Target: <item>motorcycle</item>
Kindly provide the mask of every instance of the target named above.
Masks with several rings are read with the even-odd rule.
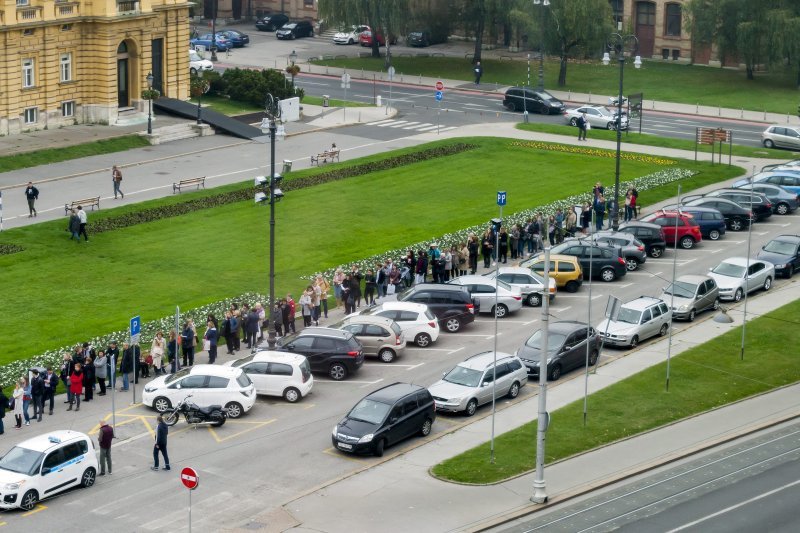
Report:
[[[162,414],[163,420],[168,426],[174,426],[178,421],[182,413],[188,424],[209,424],[215,427],[219,427],[224,424],[227,418],[227,411],[220,405],[213,405],[205,407],[201,407],[190,401],[191,395],[185,398],[171,409],[169,409]]]

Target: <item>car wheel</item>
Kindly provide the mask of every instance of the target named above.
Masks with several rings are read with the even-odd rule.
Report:
[[[225,407],[228,417],[234,419],[238,418],[242,416],[244,412],[242,405],[237,402],[229,402]]]
[[[532,307],[537,307],[541,305],[542,305],[542,295],[537,293],[532,293],[528,295],[527,300],[528,305]]]
[[[329,375],[332,379],[336,381],[340,381],[344,379],[347,375],[347,368],[343,364],[339,363],[335,363],[330,366],[329,371]]]
[[[385,443],[385,439],[380,439],[376,444],[374,450],[374,455],[377,457],[382,457],[384,453]]]
[[[598,351],[595,349],[590,352],[589,357],[589,364],[590,366],[594,366],[597,362],[599,357]]]
[[[38,494],[36,490],[29,490],[25,492],[20,502],[20,508],[27,511],[33,510],[36,506],[39,500]]]
[[[576,281],[572,280],[565,285],[565,288],[567,292],[573,293],[577,292],[579,288],[579,284]]]
[[[606,268],[601,271],[601,279],[605,282],[611,282],[615,280],[616,276],[613,268]]]
[[[769,139],[765,139],[763,143],[766,148],[774,148],[775,146],[773,141]]]
[[[432,428],[432,423],[431,419],[427,418],[426,418],[420,430],[420,434],[424,437],[430,435]]]
[[[302,397],[300,391],[293,387],[288,387],[283,393],[283,397],[287,402],[291,403],[295,403],[299,401]]]
[[[687,250],[692,248],[693,247],[695,242],[693,238],[688,236],[685,236],[680,239],[679,243],[682,248]]]
[[[616,122],[610,121],[612,122],[608,122],[607,126],[606,126],[608,130],[614,130],[616,126],[615,123]]]
[[[454,333],[459,331],[461,327],[461,321],[456,317],[450,317],[445,320],[445,329],[449,332]]]
[[[663,254],[664,249],[659,246],[655,246],[651,248],[650,255],[653,258],[658,258],[662,256]]]
[[[497,318],[501,318],[505,317],[508,313],[508,307],[503,304],[498,304],[495,309],[495,314]]]
[[[472,416],[476,413],[477,409],[477,400],[475,399],[471,399],[468,403],[465,410],[465,414],[468,418]]]
[[[788,204],[783,203],[779,203],[775,208],[775,212],[780,215],[785,215],[789,213],[789,208]]]
[[[669,328],[668,324],[665,323],[665,325],[664,323],[660,329],[659,334],[662,337],[666,336],[668,332]]]
[[[540,107],[539,112],[542,115],[549,115],[550,113],[550,111],[548,107],[543,105],[543,106]]]
[[[520,385],[518,382],[514,382],[509,390],[508,395],[508,397],[513,399],[517,397],[519,394],[520,389]]]
[[[639,343],[639,337],[636,335],[634,335],[630,342],[630,347],[633,348],[637,347]]]
[[[730,229],[733,231],[742,231],[744,226],[744,225],[743,221],[739,218],[735,218],[730,221]]]
[[[772,279],[771,277],[767,277],[763,285],[763,289],[766,291],[767,291],[771,288],[772,284]]]
[[[80,482],[81,487],[86,488],[90,487],[95,484],[96,478],[96,472],[95,468],[91,467],[85,470],[81,478],[81,484]]]
[[[735,293],[733,298],[735,302],[740,302],[743,296],[743,290],[740,288],[738,288]]]
[[[387,363],[392,363],[395,358],[395,353],[392,349],[384,348],[379,351],[378,356],[382,362]]]
[[[708,238],[713,241],[719,240],[719,239],[721,235],[719,231],[717,230],[711,230],[708,235]]]
[[[716,298],[712,306],[714,310],[719,310],[720,306],[720,302],[719,298]]]
[[[197,74],[197,69],[192,67],[191,69],[190,67],[190,75],[192,76],[196,76]]]
[[[506,106],[507,109],[512,112],[516,112],[516,106],[514,102],[509,102]]]
[[[573,117],[573,118],[570,119],[569,124],[570,126],[577,127],[577,119]]]
[[[427,347],[432,341],[431,336],[426,333],[421,333],[416,336],[415,340],[415,344],[420,347]]]
[[[560,378],[562,370],[561,369],[561,365],[557,364],[553,368],[550,372],[549,379],[552,381],[556,381]]]
[[[688,320],[689,322],[693,322],[695,320],[696,316],[696,311],[695,309],[691,309],[688,316]]]
[[[157,397],[153,402],[153,406],[157,412],[162,413],[171,408],[172,406],[170,400],[164,397]]]
[[[635,258],[629,257],[625,259],[626,265],[626,269],[629,271],[634,271],[638,268],[639,264],[637,260]]]
[[[178,413],[173,411],[163,416],[163,420],[166,425],[170,427],[175,425],[178,421],[179,419],[179,415]]]

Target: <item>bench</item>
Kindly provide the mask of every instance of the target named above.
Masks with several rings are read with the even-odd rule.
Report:
[[[205,177],[199,177],[197,178],[193,178],[181,180],[177,183],[173,183],[173,194],[181,191],[182,187],[195,186],[198,191],[201,185],[205,189]]]
[[[319,167],[320,162],[320,158],[324,163],[328,160],[332,161],[335,159],[338,163],[339,159],[340,149],[334,150],[327,150],[314,156],[312,155],[310,158],[312,166],[316,163]]]
[[[69,214],[71,210],[80,206],[91,206],[93,211],[96,206],[99,210],[100,196],[95,197],[90,197],[85,199],[73,201],[71,203],[65,204],[64,208],[65,210],[65,216]]]

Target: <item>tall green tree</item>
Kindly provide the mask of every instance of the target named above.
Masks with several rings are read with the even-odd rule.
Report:
[[[379,33],[389,41],[393,35],[397,35],[402,28],[401,22],[408,12],[408,0],[319,0],[319,15],[334,25],[368,24],[371,28],[374,35]],[[373,38],[372,57],[380,57],[378,40]]]
[[[560,61],[558,84],[561,88],[566,85],[568,59],[582,52],[583,55],[591,55],[596,51],[600,52],[605,44],[608,36],[612,30],[612,12],[608,0],[551,0],[550,6],[546,10],[549,16],[545,23],[545,31],[550,48],[558,53]]]

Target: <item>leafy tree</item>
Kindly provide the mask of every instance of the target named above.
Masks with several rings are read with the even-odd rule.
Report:
[[[545,22],[545,33],[552,50],[556,50],[560,58],[558,85],[562,87],[566,85],[567,65],[567,59],[582,49],[584,54],[593,50],[600,50],[604,45],[609,34],[612,30],[612,12],[608,0],[552,0],[549,9],[545,8],[551,19]]]
[[[408,0],[319,0],[319,16],[326,19],[334,24],[346,26],[367,23],[371,28],[374,36],[379,33],[387,40],[387,45],[392,36],[397,34],[402,28],[401,22],[408,13]],[[373,37],[372,52],[372,57],[380,57],[378,40]]]

